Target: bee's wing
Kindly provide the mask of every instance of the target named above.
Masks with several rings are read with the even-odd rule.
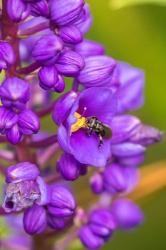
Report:
[[[109,139],[110,138],[112,137],[112,131],[108,126],[104,124],[105,137]]]

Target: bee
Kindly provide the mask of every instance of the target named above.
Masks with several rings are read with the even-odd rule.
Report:
[[[87,131],[88,136],[90,136],[94,133],[98,136],[99,140],[99,144],[98,147],[101,147],[103,143],[103,138],[108,138],[108,139],[112,137],[112,132],[110,128],[105,124],[101,122],[98,118],[94,116],[90,117],[84,117],[77,113],[74,114],[77,119],[76,123],[72,125],[71,130],[72,133],[77,131],[82,128],[86,129]]]
[[[97,117],[93,116],[91,117],[90,117],[86,119],[87,129],[88,135],[91,136],[93,132],[94,133],[98,136],[99,140],[99,145],[97,146],[101,147],[103,143],[103,139],[104,137],[107,138],[111,138],[112,136],[112,132],[110,128],[106,125],[100,121],[99,121]]]

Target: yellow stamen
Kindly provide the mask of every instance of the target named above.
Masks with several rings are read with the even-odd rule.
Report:
[[[86,118],[81,116],[79,113],[75,112],[74,115],[77,119],[77,120],[71,127],[71,131],[72,133],[77,131],[82,128],[85,128],[87,126],[86,123]]]

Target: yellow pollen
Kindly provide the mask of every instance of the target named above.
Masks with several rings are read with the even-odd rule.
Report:
[[[77,119],[77,120],[71,127],[71,131],[72,133],[77,131],[82,128],[85,128],[87,126],[86,123],[86,118],[81,116],[79,113],[75,112],[74,115]]]

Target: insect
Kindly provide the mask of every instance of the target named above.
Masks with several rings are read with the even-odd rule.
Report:
[[[74,114],[77,119],[76,123],[74,123],[71,127],[71,131],[72,133],[77,131],[82,128],[88,129],[87,130],[87,134],[90,136],[94,133],[98,136],[99,140],[99,145],[98,145],[100,148],[103,143],[103,138],[111,138],[112,136],[112,132],[110,128],[105,124],[101,122],[98,118],[94,116],[90,117],[87,118],[82,116],[76,112],[75,114]]]
[[[112,132],[110,128],[97,119],[97,117],[93,116],[88,118],[87,117],[86,124],[87,122],[88,135],[91,136],[93,132],[99,137],[99,145],[98,145],[100,148],[103,143],[103,137],[107,138],[111,138],[112,136]]]

